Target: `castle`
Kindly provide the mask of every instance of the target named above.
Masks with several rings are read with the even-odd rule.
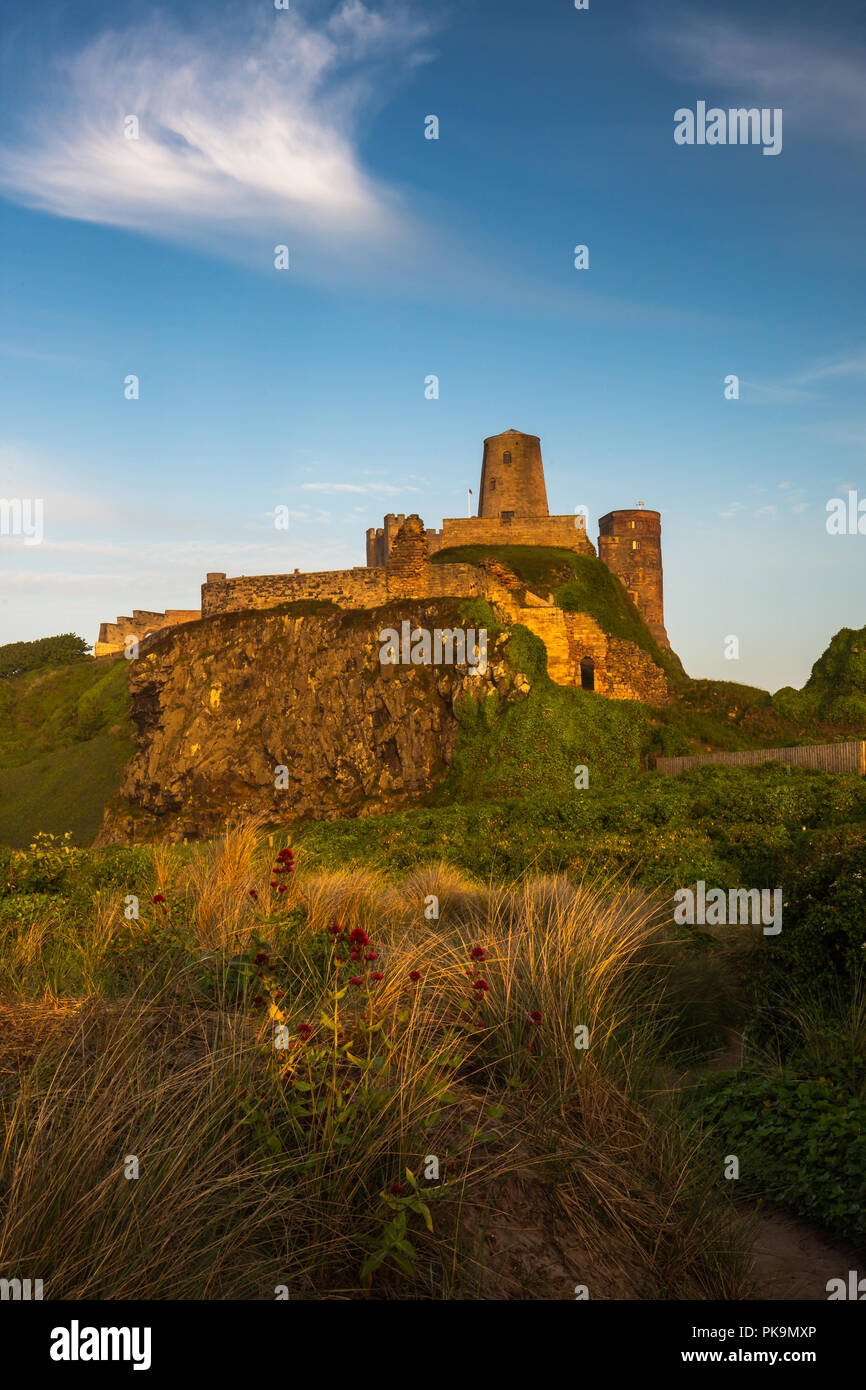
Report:
[[[387,514],[382,527],[366,532],[366,565],[345,570],[227,578],[224,572],[209,572],[201,590],[201,610],[134,611],[132,617],[102,624],[94,652],[97,657],[122,652],[130,636],[148,646],[173,626],[218,614],[271,607],[303,599],[328,600],[343,608],[367,609],[396,600],[483,597],[494,603],[510,622],[521,622],[546,642],[549,676],[560,684],[574,684],[617,698],[634,698],[656,703],[668,698],[664,673],[645,651],[632,642],[606,634],[590,614],[562,611],[551,597],[527,590],[510,570],[490,558],[476,564],[433,561],[435,553],[465,546],[539,546],[564,548],[595,557],[583,514],[549,514],[539,438],[512,429],[484,440],[478,515],[443,519],[441,530],[428,529],[418,515]],[[658,645],[671,651],[664,625],[660,514],[641,508],[611,511],[599,519],[598,556],[624,586]]]

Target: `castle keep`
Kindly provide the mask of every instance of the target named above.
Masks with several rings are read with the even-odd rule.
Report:
[[[441,531],[426,529],[428,553],[457,546],[474,545],[543,545],[576,550],[581,553],[596,554],[586,536],[585,518],[578,514],[553,516],[549,514],[539,438],[513,430],[484,440],[478,516],[444,519]],[[406,516],[388,514],[382,528],[367,530],[367,566],[387,566],[391,547]]]
[[[485,439],[477,516],[443,519],[441,531],[425,527],[419,515],[388,514],[380,528],[366,532],[366,565],[346,570],[228,578],[223,572],[209,572],[201,591],[201,610],[170,610],[164,614],[135,611],[132,618],[101,626],[96,656],[122,651],[129,634],[149,641],[172,626],[217,614],[272,607],[303,599],[328,600],[343,609],[368,609],[396,600],[485,597],[511,622],[525,625],[546,643],[549,676],[559,684],[578,685],[615,698],[635,698],[658,704],[668,697],[664,673],[648,653],[634,643],[606,633],[589,613],[563,611],[551,595],[532,593],[507,567],[488,557],[475,564],[432,561],[435,553],[463,546],[545,546],[596,556],[582,514],[549,515],[539,437],[512,430]],[[623,584],[658,644],[670,651],[664,624],[660,513],[639,508],[606,513],[599,521],[598,556]]]

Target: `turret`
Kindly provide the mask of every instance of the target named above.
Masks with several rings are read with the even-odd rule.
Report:
[[[610,512],[599,519],[598,553],[600,558],[625,586],[657,642],[666,648],[670,646],[664,625],[660,514],[656,511],[637,508]]]

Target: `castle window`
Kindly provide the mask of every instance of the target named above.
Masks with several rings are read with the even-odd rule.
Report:
[[[491,486],[491,491],[496,489],[496,481],[495,479],[491,479],[490,488]]]
[[[632,550],[636,550],[638,549],[640,544],[638,541],[634,540],[632,542]]]
[[[510,464],[512,461],[512,456],[510,451],[503,453],[503,463]]]
[[[582,659],[580,663],[581,688],[584,690],[594,691],[594,663],[592,659],[587,657]]]

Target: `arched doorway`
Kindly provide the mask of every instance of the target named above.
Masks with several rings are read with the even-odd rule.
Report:
[[[580,666],[581,688],[590,691],[594,691],[595,687],[595,672],[594,661],[588,657],[581,659]]]

